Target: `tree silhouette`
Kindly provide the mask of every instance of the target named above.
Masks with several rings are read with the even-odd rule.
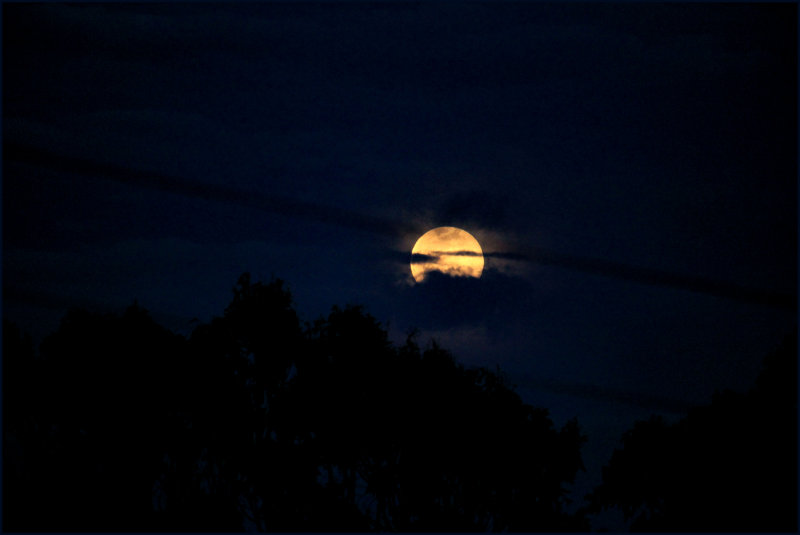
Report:
[[[4,527],[13,530],[36,529],[46,531],[72,530],[89,531],[105,529],[109,526],[132,530],[148,529],[152,524],[152,492],[166,444],[172,437],[176,404],[181,398],[177,385],[177,360],[181,352],[181,339],[155,324],[145,311],[134,305],[120,317],[98,315],[72,310],[64,318],[58,331],[44,340],[40,348],[41,359],[34,362],[35,376],[22,377],[26,392],[4,390],[5,414],[13,420],[24,419],[30,423],[16,435],[24,461],[24,499],[14,506],[4,508]],[[17,359],[12,348],[4,348],[4,355],[13,360]],[[16,459],[7,459],[12,466],[20,466]],[[16,373],[6,363],[6,374]],[[5,375],[8,381],[17,381],[17,377]]]
[[[3,363],[3,472],[3,506],[5,530],[15,530],[22,527],[20,520],[36,498],[33,482],[42,479],[43,466],[39,462],[44,456],[47,445],[47,430],[40,426],[43,402],[35,387],[38,378],[41,374],[31,338],[9,321],[4,318],[2,347]]]
[[[623,448],[615,451],[603,472],[603,482],[590,496],[591,509],[595,511],[614,506],[621,508],[634,531],[657,531],[792,532],[797,530],[797,334],[787,338],[779,348],[768,356],[754,387],[747,394],[728,391],[715,394],[711,404],[690,411],[687,417],[671,426],[658,417],[637,424],[622,438]]]
[[[136,304],[118,316],[69,311],[57,331],[42,342],[38,359],[29,340],[11,326],[4,327],[5,529],[19,531],[368,531],[587,530],[585,517],[566,514],[567,485],[582,467],[580,449],[584,439],[574,421],[557,430],[545,411],[525,405],[501,375],[486,369],[466,369],[435,342],[421,349],[414,334],[396,348],[379,322],[360,307],[333,308],[328,316],[302,325],[282,281],[254,282],[243,274],[223,315],[197,327],[187,340],[160,327]]]

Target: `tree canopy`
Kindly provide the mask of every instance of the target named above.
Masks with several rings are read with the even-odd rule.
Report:
[[[9,322],[3,324],[4,467],[3,528],[7,531],[529,531],[588,531],[590,515],[609,508],[621,508],[633,531],[797,531],[797,336],[791,336],[767,358],[753,389],[745,393],[719,391],[708,406],[695,408],[675,424],[656,416],[629,429],[603,470],[602,481],[577,513],[568,513],[569,485],[583,467],[580,450],[585,440],[575,419],[556,429],[546,410],[525,404],[499,369],[466,368],[434,341],[421,347],[413,331],[400,346],[392,342],[381,323],[359,306],[333,307],[328,315],[306,323],[300,319],[284,281],[254,282],[247,273],[240,277],[224,312],[183,337],[160,326],[136,303],[119,315],[72,310],[36,350],[31,339]]]
[[[434,342],[421,348],[413,334],[399,347],[390,342],[386,329],[360,306],[334,307],[328,316],[302,324],[283,281],[255,282],[243,274],[223,315],[197,327],[185,338],[161,327],[136,304],[120,315],[100,315],[78,310],[67,313],[57,331],[43,340],[38,356],[29,341],[11,325],[4,325],[5,460],[4,529],[14,531],[310,531],[577,531],[589,528],[584,516],[566,513],[567,486],[582,467],[580,448],[585,439],[574,420],[557,430],[545,409],[526,406],[501,374],[484,368],[467,369]]]
[[[693,409],[686,417],[674,424],[667,424],[660,416],[639,422],[623,436],[621,448],[616,450],[603,470],[603,481],[590,496],[591,511],[618,506],[631,521],[632,531],[796,532],[797,525],[797,334],[789,337],[765,359],[764,366],[753,388],[745,393],[726,391],[716,393],[710,405]]]

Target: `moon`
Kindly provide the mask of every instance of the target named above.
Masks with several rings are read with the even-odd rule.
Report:
[[[483,253],[478,241],[470,233],[455,227],[437,227],[423,234],[416,242],[412,250],[412,260],[410,264],[411,273],[416,282],[422,282],[429,271],[438,271],[448,275],[480,278],[484,265]]]

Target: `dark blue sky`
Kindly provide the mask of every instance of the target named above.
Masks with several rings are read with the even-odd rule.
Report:
[[[797,10],[794,4],[732,4],[350,3],[312,4],[3,4],[3,313],[39,337],[55,329],[63,312],[73,304],[118,311],[135,299],[168,326],[188,333],[190,320],[222,313],[239,273],[287,279],[301,316],[309,321],[337,304],[359,303],[386,324],[397,342],[411,326],[437,338],[467,365],[502,366],[528,402],[549,408],[558,425],[576,415],[587,433],[585,486],[596,478],[620,433],[654,411],[677,417],[686,405],[709,402],[714,389],[750,387],[765,354],[796,326],[796,311],[711,290],[713,286],[750,288],[753,295],[795,295],[797,287]],[[490,256],[481,280],[436,280],[417,286],[409,284],[408,255],[417,236],[439,225],[460,226],[475,236]],[[677,277],[674,284],[654,284],[653,271]],[[695,288],[681,282],[692,278],[706,281]]]

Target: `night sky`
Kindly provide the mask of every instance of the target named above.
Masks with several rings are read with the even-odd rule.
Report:
[[[467,366],[501,366],[526,402],[547,408],[557,426],[576,416],[589,440],[582,451],[587,470],[575,484],[578,499],[593,486],[623,431],[652,413],[679,419],[689,406],[709,403],[714,390],[750,388],[765,356],[797,325],[797,7],[793,4],[739,4],[349,3],[311,4],[3,4],[3,314],[39,339],[53,330],[69,306],[120,312],[135,300],[164,325],[182,334],[223,311],[242,271],[267,282],[273,275],[287,281],[300,316],[309,322],[337,305],[363,304],[400,343],[412,327],[420,329],[422,342],[434,338]],[[488,256],[481,279],[434,277],[414,285],[409,269],[410,251],[418,236],[436,226],[459,226],[475,236]]]

